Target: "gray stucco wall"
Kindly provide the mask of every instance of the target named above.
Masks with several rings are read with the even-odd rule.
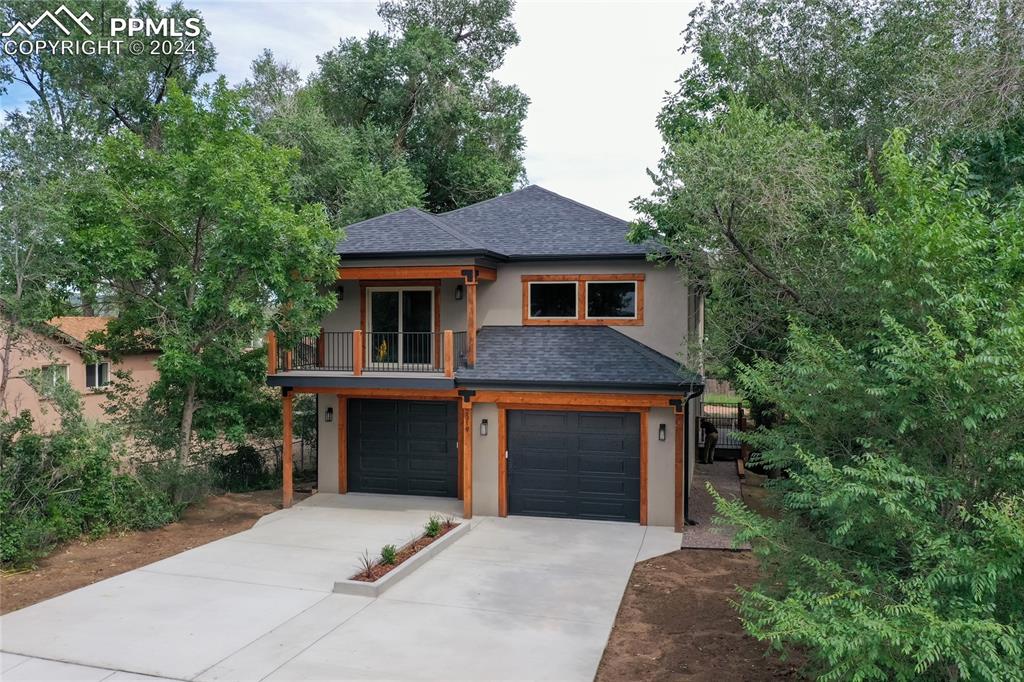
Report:
[[[326,332],[349,332],[360,328],[361,287],[358,280],[343,280],[339,283],[344,289],[344,300],[338,303],[335,309],[325,317],[322,324]],[[441,281],[440,301],[441,317],[441,325],[439,331],[450,329],[454,331],[466,331],[466,295],[460,300],[455,300],[455,288],[462,280],[446,279]],[[396,282],[396,287],[401,285]]]
[[[675,418],[672,408],[651,408],[648,417],[648,525],[657,526],[674,526],[675,472]],[[659,441],[658,434],[660,424],[666,425],[666,437],[664,441]]]
[[[338,421],[339,417],[337,396],[332,394],[318,394],[319,405],[318,410],[318,492],[338,493]],[[324,421],[325,412],[328,407],[332,408],[334,413],[334,421],[330,423]]]
[[[474,405],[472,414],[473,452],[473,515],[498,516],[498,436],[497,432],[498,422],[498,408],[495,404],[479,403]],[[481,419],[488,419],[488,436],[479,435]]]

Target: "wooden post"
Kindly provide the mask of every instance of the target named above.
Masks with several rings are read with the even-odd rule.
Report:
[[[293,472],[292,433],[292,397],[290,393],[286,393],[282,397],[283,434],[282,455],[282,504],[284,508],[288,508],[292,505],[293,495]]]
[[[476,354],[477,326],[477,283],[474,277],[474,281],[467,281],[466,285],[467,295],[467,355],[468,363],[471,367],[475,364]]]
[[[353,376],[359,376],[362,374],[363,364],[363,357],[364,353],[363,348],[363,330],[355,330],[353,333]]]
[[[444,372],[446,377],[453,377],[454,373],[454,335],[452,330],[445,330],[443,335],[444,341]]]
[[[338,488],[339,494],[347,494],[347,398],[338,394],[338,408],[337,412],[338,428]]]
[[[317,366],[322,368],[325,364],[325,331],[323,327],[321,327],[319,333],[317,344]]]
[[[293,365],[293,354],[291,350],[287,350],[285,354],[284,362],[285,366],[284,368],[286,372],[287,371],[291,370]]]
[[[267,372],[269,376],[277,373],[277,345],[276,334],[272,331],[268,331],[266,336],[267,350]]]
[[[680,534],[683,530],[684,524],[683,495],[683,487],[688,484],[684,480],[684,472],[683,459],[685,455],[685,429],[684,414],[678,410],[675,414],[675,445],[674,460],[675,468],[674,473],[675,487],[674,510],[674,531]]]
[[[463,412],[461,440],[463,444],[463,502],[464,506],[463,516],[467,519],[472,518],[473,511],[472,500],[472,478],[473,448],[472,444],[473,432],[472,403],[468,402],[463,399],[460,403],[460,408]]]

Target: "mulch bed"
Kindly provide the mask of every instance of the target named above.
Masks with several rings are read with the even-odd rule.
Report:
[[[360,571],[350,579],[362,582],[375,582],[426,547],[436,541],[455,528],[458,524],[442,525],[440,532],[434,537],[423,535],[400,548],[397,553],[395,562],[391,564],[377,563],[368,571]]]

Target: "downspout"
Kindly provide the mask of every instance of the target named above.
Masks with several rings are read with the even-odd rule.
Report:
[[[684,444],[684,449],[683,496],[683,513],[684,525],[692,526],[697,525],[697,522],[691,519],[689,514],[690,488],[690,478],[689,467],[690,457],[692,453],[691,442],[696,442],[696,436],[691,440],[689,431],[690,419],[690,401],[703,393],[703,387],[701,389],[685,396],[683,400],[684,428],[686,428],[686,441]]]

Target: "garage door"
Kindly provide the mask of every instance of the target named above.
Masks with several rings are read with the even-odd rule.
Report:
[[[640,521],[640,417],[634,413],[540,411],[508,411],[508,505],[510,514],[630,521]]]
[[[357,492],[440,496],[456,497],[457,493],[457,406],[455,402],[376,400],[350,400],[348,416],[348,482],[350,491]]]

